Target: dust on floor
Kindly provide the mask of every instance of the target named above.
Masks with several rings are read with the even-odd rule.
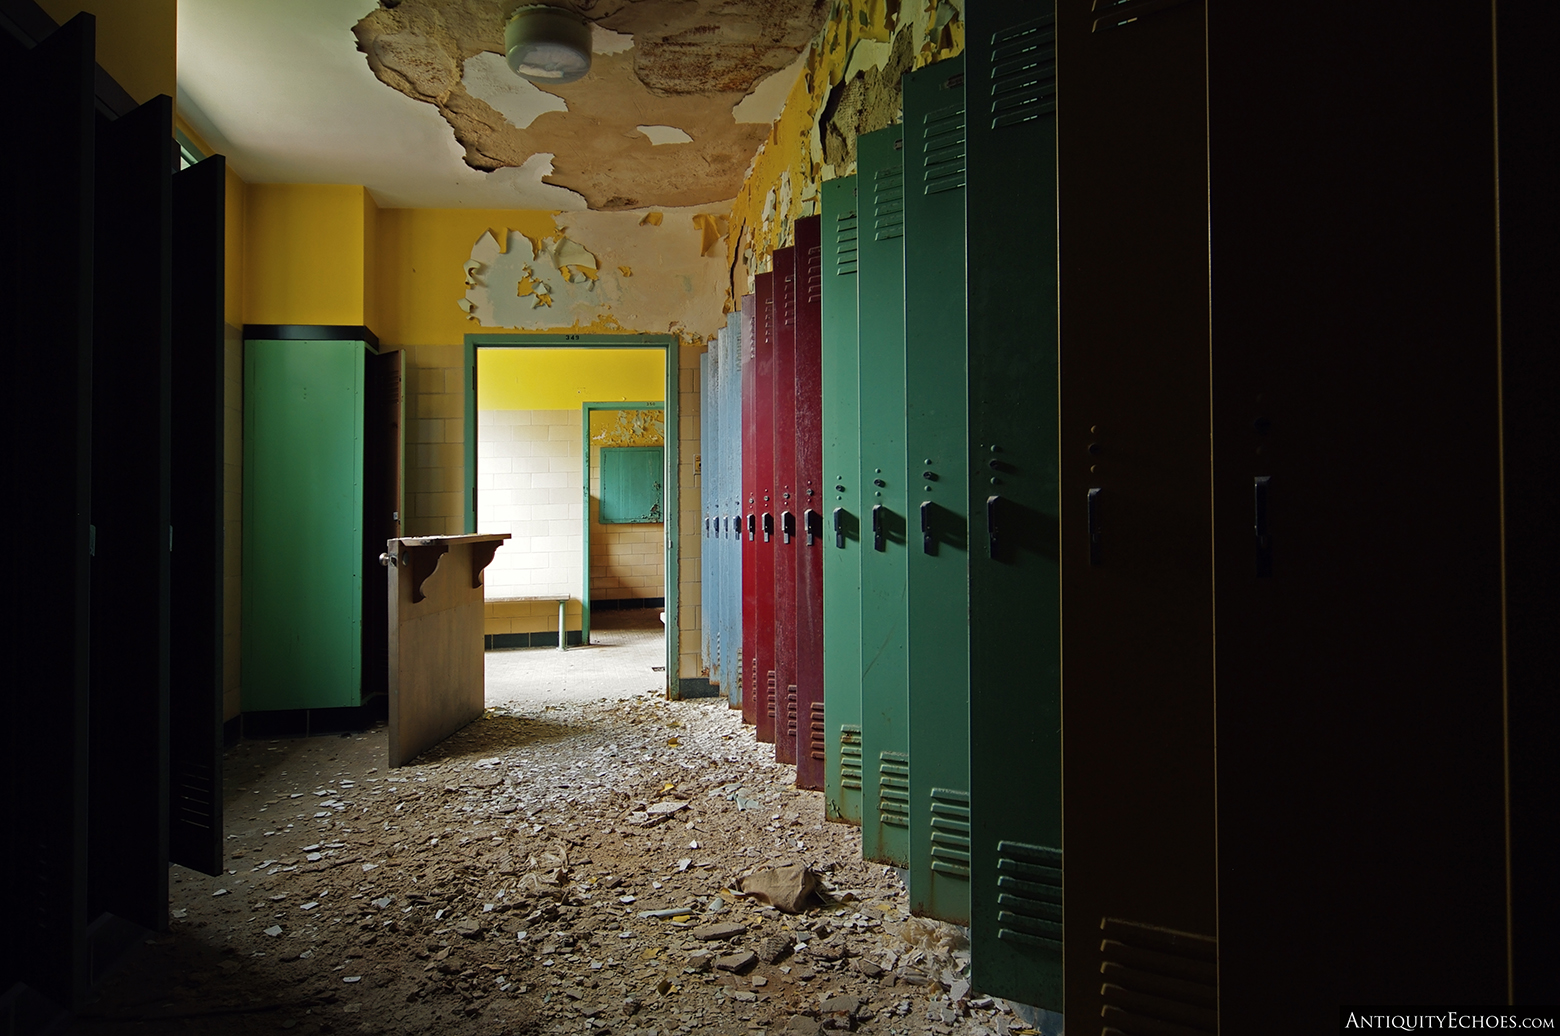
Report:
[[[215,878],[174,867],[171,884],[172,927],[105,982],[68,1032],[79,1034],[291,1033],[460,1034],[578,1033],[659,1036],[678,1034],[818,1033],[824,1027],[875,1034],[1028,1032],[1003,1002],[969,997],[967,947],[958,928],[907,916],[903,888],[893,870],[861,861],[858,829],[824,821],[822,794],[794,789],[794,767],[779,765],[722,698],[673,703],[641,690],[587,702],[509,701],[409,766],[387,771],[385,728],[345,737],[240,742],[226,757],[226,873]],[[804,862],[823,877],[823,900],[792,916],[739,894],[740,879],[754,868]],[[709,938],[712,925],[730,923],[726,937]]]

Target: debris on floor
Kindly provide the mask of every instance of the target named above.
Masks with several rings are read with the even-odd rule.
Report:
[[[904,889],[892,869],[860,861],[858,829],[824,822],[822,795],[793,788],[794,768],[778,764],[721,698],[676,702],[639,691],[589,702],[502,704],[411,765],[387,772],[385,728],[345,737],[240,742],[227,758],[226,872],[217,879],[174,867],[171,884],[172,928],[102,984],[70,1033],[315,1033],[648,1036],[824,1032],[997,1034],[1033,1032],[999,1000],[969,998],[967,942],[960,928],[907,916]]]

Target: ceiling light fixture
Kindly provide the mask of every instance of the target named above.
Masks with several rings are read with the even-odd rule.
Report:
[[[505,49],[508,66],[519,76],[540,84],[563,84],[579,80],[589,71],[591,60],[591,25],[584,17],[569,9],[545,4],[534,4],[515,9],[505,29]]]

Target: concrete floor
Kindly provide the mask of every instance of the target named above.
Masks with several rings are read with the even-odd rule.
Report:
[[[554,648],[523,648],[486,651],[486,702],[489,708],[526,711],[538,705],[595,701],[663,691],[665,687],[665,629],[655,608],[597,612],[592,617],[591,644],[560,652]]]

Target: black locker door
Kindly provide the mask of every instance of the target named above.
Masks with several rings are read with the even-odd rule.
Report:
[[[174,266],[172,521],[178,544],[172,556],[170,756],[170,860],[211,875],[222,872],[223,560],[225,193],[226,159],[214,155],[173,176],[173,256]]]
[[[116,119],[97,115],[97,167],[112,172],[96,180],[92,454],[91,669],[89,795],[89,918],[108,912],[156,931],[167,925],[168,781],[170,383],[171,317],[172,100],[163,95]]]
[[[1065,1014],[1081,1032],[1098,1032],[1099,1021],[1130,1034],[1170,1019],[1188,1032],[1217,1032],[1213,639],[1210,486],[1205,3],[1149,0],[1096,16],[1085,3],[1057,5],[1060,384],[1063,794]]]

